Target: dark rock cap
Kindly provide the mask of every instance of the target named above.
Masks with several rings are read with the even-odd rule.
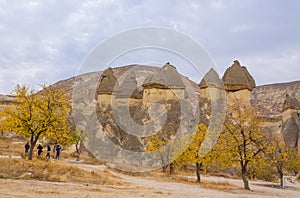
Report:
[[[173,65],[169,64],[169,62],[165,64],[165,65],[152,75],[146,78],[143,84],[144,87],[150,87],[169,88],[180,88],[184,89],[184,84],[181,78],[181,76]]]
[[[111,93],[115,92],[119,91],[119,85],[117,79],[114,74],[112,68],[107,68],[109,69],[104,70],[99,81],[99,84],[97,88],[97,93],[100,94],[113,94]]]
[[[233,65],[226,70],[222,79],[224,84],[225,90],[230,91],[236,91],[244,89],[247,89],[251,91],[256,87],[255,82],[253,78],[249,73],[245,66],[241,67],[239,61],[235,60]]]
[[[289,96],[287,93],[286,96],[285,100],[283,104],[283,108],[282,111],[284,111],[290,109],[300,110],[300,104],[298,100],[293,96]]]
[[[219,77],[219,76],[216,71],[212,68],[211,68],[208,73],[207,72],[201,81],[198,86],[199,86],[200,90],[201,89],[209,87],[213,87],[220,88],[224,87],[223,84],[222,80]]]

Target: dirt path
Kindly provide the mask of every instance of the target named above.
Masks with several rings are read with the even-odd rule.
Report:
[[[272,183],[264,182],[250,182],[252,191],[248,191],[243,189],[243,184],[241,180],[237,179],[231,179],[220,177],[210,177],[202,176],[202,182],[212,182],[229,183],[237,186],[237,189],[225,191],[220,191],[209,189],[202,188],[196,184],[189,184],[174,182],[158,181],[157,178],[149,177],[143,177],[131,176],[116,172],[109,169],[104,165],[99,166],[97,165],[84,165],[76,164],[81,168],[92,171],[107,170],[112,174],[130,183],[132,188],[145,189],[151,189],[157,192],[168,195],[168,197],[217,197],[281,197],[300,197],[300,183],[292,184],[288,182],[287,189],[279,189],[268,187],[272,185]],[[147,195],[144,196],[148,197]]]

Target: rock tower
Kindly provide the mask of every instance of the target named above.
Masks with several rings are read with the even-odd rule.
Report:
[[[246,67],[240,65],[239,61],[235,60],[233,65],[226,70],[223,77],[222,77],[224,85],[224,87],[226,91],[227,104],[231,105],[232,104],[233,104],[238,100],[247,105],[250,105],[250,101],[251,93],[256,86],[255,82],[253,78],[249,73]]]

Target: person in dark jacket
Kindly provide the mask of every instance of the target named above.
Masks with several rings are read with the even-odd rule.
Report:
[[[50,159],[50,155],[51,149],[50,145],[47,145],[47,150],[46,159]]]
[[[56,155],[55,159],[59,159],[60,155],[61,148],[58,144],[56,147]]]
[[[39,157],[42,153],[43,151],[43,147],[40,143],[37,148],[38,150],[38,155]]]
[[[30,146],[28,141],[25,145],[25,155],[29,152]]]

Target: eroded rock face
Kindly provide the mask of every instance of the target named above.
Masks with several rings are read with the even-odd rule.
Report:
[[[212,115],[212,110],[216,111],[216,109],[212,109],[212,103],[215,107],[222,109],[220,105],[225,105],[226,103],[225,101],[226,97],[223,82],[219,77],[219,76],[213,68],[209,70],[209,71],[203,78],[198,85],[200,89],[199,105],[200,115],[200,122],[208,126],[209,126]]]
[[[97,88],[97,93],[98,95],[103,94],[113,94],[111,93],[119,91],[119,85],[117,79],[114,74],[112,68],[109,68],[104,71],[103,72],[100,79],[99,84]]]
[[[282,132],[283,134],[285,143],[288,147],[293,148],[300,146],[300,145],[298,145],[299,134],[300,130],[300,121],[298,117],[290,117],[290,118],[286,120],[283,124],[282,128]]]
[[[297,147],[299,152],[300,150],[300,145],[298,145],[298,144],[300,137],[300,106],[299,102],[294,96],[290,96],[286,94],[285,100],[283,103],[282,124],[282,135],[283,133],[285,143],[288,147],[293,148]]]
[[[147,77],[143,84],[144,84],[144,87],[147,88],[150,86],[150,88],[154,87],[161,88],[169,88],[184,89],[185,86],[184,85],[181,79],[182,77],[178,72],[174,66],[168,63],[166,63],[163,67],[156,71],[154,74]]]
[[[121,81],[119,86],[120,86],[119,90],[116,95],[116,98],[139,98],[141,97],[137,89],[137,83],[136,76],[134,72],[129,72],[129,74],[127,74],[125,78],[122,82]]]
[[[300,101],[300,81],[294,81],[296,82],[284,83],[280,83],[267,85],[259,86],[255,88],[251,95],[251,102],[255,107],[259,109],[261,115],[267,117],[279,117],[285,108],[284,106],[284,102],[286,98],[286,94],[291,95],[289,96],[294,95],[295,98],[299,101]]]
[[[216,71],[215,71],[212,67],[206,75],[205,73],[205,75],[198,85],[200,89],[203,89],[208,87],[212,88],[216,88],[223,89],[224,87],[223,82],[219,77],[219,76]]]
[[[245,66],[241,67],[240,63],[236,60],[235,60],[233,65],[226,70],[223,77],[222,77],[226,92],[227,91],[236,91],[240,90],[247,89],[251,91],[256,87],[255,82],[252,76],[250,75]]]
[[[290,96],[287,94],[286,93],[286,98],[283,104],[283,110],[282,110],[283,112],[289,109],[300,110],[300,105],[299,101],[294,97],[296,96]]]

